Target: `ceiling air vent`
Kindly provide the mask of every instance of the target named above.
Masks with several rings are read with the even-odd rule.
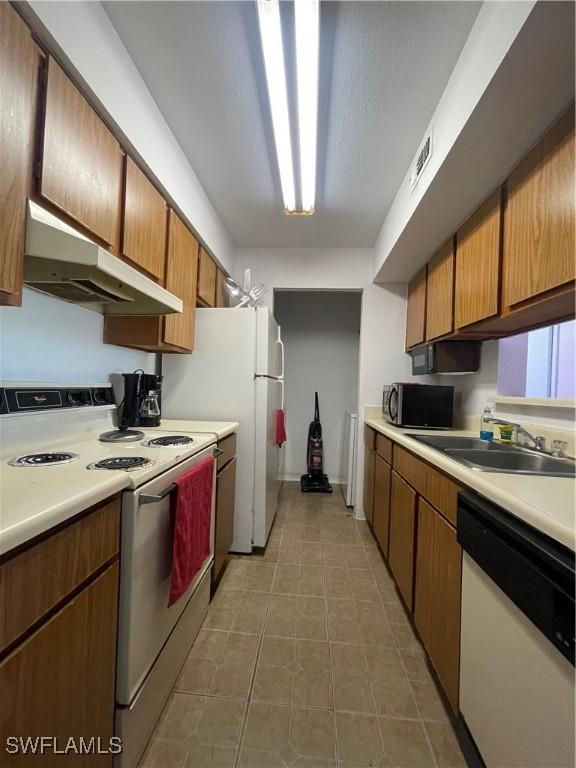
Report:
[[[410,178],[410,189],[413,190],[417,184],[432,155],[432,130],[424,139],[419,149],[414,162],[412,172]]]

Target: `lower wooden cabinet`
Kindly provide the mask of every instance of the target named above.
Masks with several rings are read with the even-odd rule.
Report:
[[[364,427],[364,444],[365,450],[364,473],[363,496],[363,505],[365,517],[368,523],[372,526],[373,522],[374,506],[374,484],[375,462],[376,450],[375,452],[376,436],[375,431],[368,427]]]
[[[413,609],[414,565],[414,557],[416,526],[416,493],[396,472],[392,470],[391,479],[389,541],[389,564],[399,589],[409,610]]]
[[[458,713],[459,694],[461,573],[462,563],[462,551],[456,537],[456,530],[433,508],[421,497],[418,502],[418,524],[414,610],[415,623],[423,643],[428,653],[453,712]]]
[[[230,450],[235,450],[236,436],[230,435],[218,444],[224,452],[219,458],[217,478],[215,525],[214,565],[212,571],[212,582],[217,581],[227,558],[233,540],[235,497],[236,467],[236,457],[228,455]]]
[[[373,533],[379,544],[382,552],[386,558],[388,557],[389,541],[390,505],[391,480],[392,470],[390,465],[377,453],[374,460],[374,490],[373,513]]]
[[[93,737],[100,737],[102,749],[107,749],[113,735],[118,577],[118,564],[114,563],[0,663],[0,689],[2,693],[0,724],[0,741],[3,753],[0,763],[3,767],[39,764],[47,768],[62,766],[112,766],[113,755],[44,754],[39,756],[10,755],[3,751],[8,736],[50,736],[56,738],[60,749],[64,748],[69,738],[73,736],[78,744],[81,736],[88,742]]]

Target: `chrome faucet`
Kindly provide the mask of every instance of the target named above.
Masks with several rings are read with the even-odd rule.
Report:
[[[546,453],[546,440],[544,436],[534,436],[521,425],[517,423],[508,420],[490,417],[483,419],[488,422],[513,427],[518,439],[519,437],[528,439],[532,444],[534,450],[541,452]],[[519,444],[523,445],[522,439]]]

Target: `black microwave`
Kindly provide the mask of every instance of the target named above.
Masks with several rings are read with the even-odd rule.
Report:
[[[383,418],[388,422],[397,426],[436,429],[453,429],[454,413],[454,386],[441,386],[410,383],[396,383],[384,387],[383,394]]]
[[[440,341],[427,343],[411,349],[408,353],[412,360],[412,375],[437,374],[476,373],[480,367],[480,360],[481,346],[480,342],[462,341]]]

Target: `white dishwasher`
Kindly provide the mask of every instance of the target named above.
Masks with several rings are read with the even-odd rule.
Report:
[[[470,763],[491,768],[575,768],[574,610],[574,553],[550,538],[475,494],[460,492],[458,510],[458,539],[463,546],[460,697],[460,731],[466,745],[476,753]]]

